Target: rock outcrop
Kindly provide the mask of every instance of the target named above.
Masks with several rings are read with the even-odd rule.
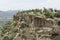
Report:
[[[14,19],[17,23],[17,21],[21,22],[19,21],[24,21],[28,24],[32,24],[33,22],[33,26],[37,26],[38,28],[38,26],[47,27],[51,27],[55,24],[54,23],[53,19],[47,19],[44,17],[34,15],[30,14],[21,14],[23,15],[15,16],[14,14]]]
[[[16,22],[16,25],[19,27],[18,30],[21,30],[19,28],[23,27],[23,26],[21,26],[21,24],[24,24],[24,23],[30,26],[29,27],[31,27],[31,29],[29,30],[29,32],[33,33],[33,32],[36,33],[35,35],[36,35],[36,40],[52,40],[51,37],[54,37],[56,35],[57,36],[60,35],[60,31],[59,31],[60,30],[59,27],[57,26],[58,28],[55,27],[56,22],[55,21],[54,19],[51,19],[51,18],[47,18],[45,16],[35,15],[35,14],[20,14],[20,15],[15,15],[13,16],[14,20]],[[41,27],[41,29],[39,28],[39,30],[37,32],[36,29],[34,30],[34,27]],[[32,40],[33,37],[32,38],[30,37],[31,35],[29,37],[28,36],[26,40],[30,39],[29,40]],[[26,27],[25,25],[24,27]],[[39,36],[39,35],[41,35]],[[31,31],[30,31],[31,30]],[[33,31],[32,30],[33,30]],[[57,34],[57,35],[56,34]],[[33,35],[32,35],[33,36]]]

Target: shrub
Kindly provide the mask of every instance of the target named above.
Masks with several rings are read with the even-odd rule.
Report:
[[[60,18],[60,12],[58,12],[54,14],[54,17]]]
[[[6,36],[2,39],[5,40],[11,40]]]
[[[58,24],[60,27],[60,21],[59,19]]]
[[[53,38],[53,40],[60,40],[60,36],[55,36],[57,37]]]

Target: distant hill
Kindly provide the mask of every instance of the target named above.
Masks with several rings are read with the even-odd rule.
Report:
[[[13,15],[14,14],[18,11],[14,10],[13,11],[11,10],[9,11],[0,11],[0,18],[11,18]]]
[[[18,12],[18,10],[10,10],[8,11],[0,11],[0,24],[5,24],[6,22],[11,20],[14,14]]]

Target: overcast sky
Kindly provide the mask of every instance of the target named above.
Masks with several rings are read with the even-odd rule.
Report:
[[[13,10],[26,9],[30,9],[39,8],[43,8],[44,7],[49,8],[60,9],[60,0],[0,0],[0,10],[6,11],[9,10]]]

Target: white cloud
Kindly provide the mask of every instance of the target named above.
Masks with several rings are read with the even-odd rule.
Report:
[[[55,8],[60,9],[60,0],[0,0],[0,10],[7,10],[14,9],[12,10],[21,9],[27,9],[36,8],[40,8],[44,7],[49,8]]]
[[[59,9],[60,7],[60,0],[49,0],[45,3],[43,3],[43,6],[50,8],[54,8]]]

